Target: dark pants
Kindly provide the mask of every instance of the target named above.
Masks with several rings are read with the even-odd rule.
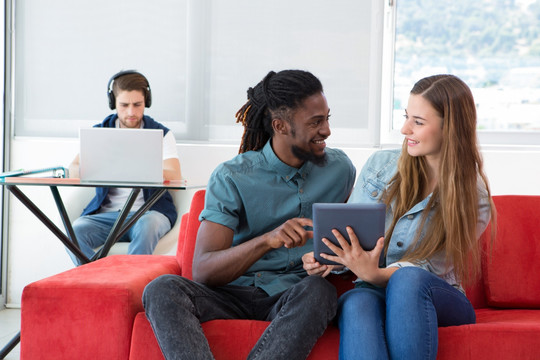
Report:
[[[260,288],[229,285],[221,287],[211,288],[176,275],[162,275],[147,285],[143,294],[143,303],[147,317],[151,324],[161,349],[166,359],[214,359],[201,327],[200,323],[215,319],[247,319],[272,321],[250,353],[248,359],[305,359],[336,313],[337,303],[336,288],[325,279],[317,276],[308,276],[281,294],[269,296]]]

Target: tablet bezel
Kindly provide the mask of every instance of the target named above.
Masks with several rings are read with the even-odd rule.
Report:
[[[337,229],[345,238],[350,243],[346,228],[348,226],[352,227],[356,234],[363,249],[368,251],[374,248],[378,239],[384,235],[385,227],[386,205],[382,203],[314,203],[312,208],[313,212],[313,235],[315,259],[322,264],[335,264],[342,265],[335,262],[327,260],[321,257],[320,253],[335,255],[322,241],[323,236],[339,247],[339,243],[336,238],[332,233],[332,229]]]

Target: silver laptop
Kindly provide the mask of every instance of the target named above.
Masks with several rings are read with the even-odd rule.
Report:
[[[80,144],[80,162],[79,169],[81,181],[90,182],[125,182],[148,183],[163,183],[163,129],[131,129],[109,128],[81,128],[79,132]]]

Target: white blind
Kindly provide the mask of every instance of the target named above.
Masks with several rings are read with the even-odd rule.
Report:
[[[227,0],[143,1],[97,0],[85,1],[52,0],[21,0],[16,2],[15,135],[36,136],[63,136],[76,137],[78,128],[96,123],[110,113],[106,100],[106,85],[110,76],[121,69],[136,69],[147,75],[152,89],[153,105],[145,112],[172,129],[177,139],[212,141],[238,142],[242,129],[235,121],[234,114],[246,100],[246,90],[262,79],[269,70],[300,69],[311,71],[322,81],[332,114],[332,144],[373,144],[378,142],[380,99],[381,25],[383,18],[380,1],[328,0]]]
[[[149,80],[152,92],[152,107],[145,112],[161,122],[181,124],[185,122],[184,110],[185,106],[186,30],[186,15],[187,1],[175,0],[162,0],[155,2],[140,0],[119,1],[98,0],[71,1],[67,0],[23,0],[15,3],[15,134],[30,136],[78,136],[78,128],[102,121],[111,111],[108,107],[106,93],[108,79],[118,71],[125,69],[135,69],[143,73]]]

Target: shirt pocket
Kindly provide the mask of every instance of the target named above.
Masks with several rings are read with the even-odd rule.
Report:
[[[369,180],[368,180],[364,183],[363,188],[365,195],[370,199],[374,201],[375,201],[379,200],[384,189],[384,183],[376,181],[375,181],[371,179]]]

